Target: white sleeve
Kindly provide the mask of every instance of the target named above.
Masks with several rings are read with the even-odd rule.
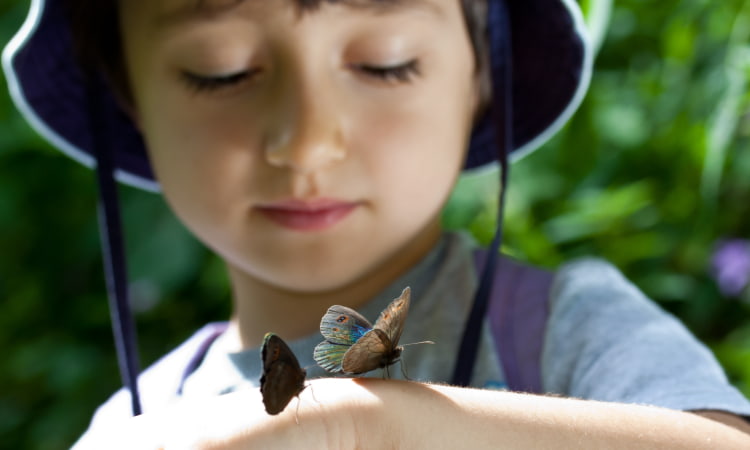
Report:
[[[200,356],[200,352],[205,350],[205,346],[227,327],[225,323],[210,323],[193,334],[190,338],[142,372],[138,379],[140,398],[143,412],[156,410],[172,403],[180,397],[179,390],[182,384],[186,369],[192,360]],[[86,432],[78,439],[80,443],[88,433],[103,431],[115,426],[132,417],[131,400],[130,392],[125,389],[120,389],[101,405],[97,409]],[[78,443],[71,448],[75,449]]]

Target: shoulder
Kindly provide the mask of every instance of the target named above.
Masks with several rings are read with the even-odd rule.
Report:
[[[596,300],[604,301],[611,299],[613,295],[640,298],[645,298],[640,292],[616,267],[604,260],[596,258],[583,258],[562,265],[556,272],[551,295],[551,300],[553,304],[572,297],[592,297]]]
[[[564,264],[556,271],[550,292],[550,306],[551,316],[559,320],[574,316],[581,317],[582,314],[591,318],[595,316],[604,322],[614,321],[623,328],[635,324],[630,321],[641,322],[646,318],[654,320],[667,320],[673,326],[681,326],[675,319],[652,301],[634,284],[629,280],[614,266],[605,260],[594,258],[584,258]]]
[[[695,338],[680,321],[653,302],[611,264],[598,259],[582,259],[564,265],[557,271],[550,295],[550,314],[546,331],[542,365],[545,388],[550,391],[583,398],[630,403],[642,403],[683,410],[718,410],[742,414],[750,413],[750,405],[728,381],[722,369],[709,349]]]
[[[550,343],[554,348],[569,345],[579,349],[594,345],[598,347],[612,347],[625,340],[632,342],[637,333],[643,333],[651,338],[679,336],[690,336],[680,322],[648,298],[613,265],[601,259],[587,258],[573,261],[562,266],[556,271],[550,294],[550,316],[547,330],[548,338],[557,339],[565,338],[565,343]]]

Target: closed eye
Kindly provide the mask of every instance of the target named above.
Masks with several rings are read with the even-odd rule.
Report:
[[[394,83],[408,83],[413,81],[415,77],[421,75],[418,60],[414,59],[401,64],[390,66],[380,66],[364,64],[352,65],[355,69],[370,77],[387,82]]]
[[[250,79],[260,73],[260,69],[244,71],[222,75],[201,75],[186,71],[181,71],[181,78],[187,85],[190,89],[196,92],[211,92],[238,85]]]

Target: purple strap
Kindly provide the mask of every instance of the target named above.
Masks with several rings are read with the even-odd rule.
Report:
[[[207,352],[210,347],[219,336],[225,332],[229,324],[228,322],[217,322],[207,325],[208,332],[204,339],[199,344],[190,360],[188,362],[181,376],[179,385],[177,389],[177,394],[182,395],[184,384],[187,379],[200,365],[203,361]]]
[[[506,257],[501,257],[498,263],[488,313],[489,323],[509,389],[515,391],[542,393],[543,389],[541,377],[541,361],[546,325],[549,312],[549,296],[554,274],[548,271],[518,263]],[[487,255],[485,251],[476,251],[475,256],[477,267],[481,267]]]

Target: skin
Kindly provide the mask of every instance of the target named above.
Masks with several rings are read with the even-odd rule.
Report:
[[[262,405],[260,394],[252,390],[177,404],[172,407],[136,418],[96,436],[91,436],[77,448],[208,449],[288,449],[292,448],[367,449],[397,448],[424,449],[446,448],[563,449],[702,449],[731,450],[747,448],[750,438],[741,431],[694,414],[659,408],[453,387],[392,380],[346,379],[313,379],[300,396],[298,409],[293,403],[277,416],[270,416],[254,405]]]
[[[133,110],[167,201],[189,229],[226,261],[233,289],[234,312],[229,332],[238,350],[258,345],[269,328],[290,340],[316,331],[321,311],[336,303],[356,308],[421,259],[440,236],[439,213],[460,171],[479,95],[472,53],[458,1],[432,0],[385,4],[379,8],[324,4],[317,11],[301,14],[289,1],[248,1],[201,15],[185,13],[186,0],[130,1],[121,10],[124,49],[134,100]],[[185,400],[171,408],[150,412],[97,435],[87,435],[78,448],[301,448],[318,447],[345,448],[493,448],[501,442],[509,448],[706,448],[739,448],[750,445],[746,422],[722,412],[687,413],[648,407],[380,380],[320,379],[302,392],[297,426],[292,407],[277,416],[266,415],[258,391],[240,392],[214,398]],[[258,212],[258,205],[289,199],[305,201],[318,198],[339,198],[358,205],[351,214],[334,226],[315,232],[285,229]],[[419,70],[408,77],[373,75],[415,60]],[[220,89],[195,90],[195,80],[212,85]]]

